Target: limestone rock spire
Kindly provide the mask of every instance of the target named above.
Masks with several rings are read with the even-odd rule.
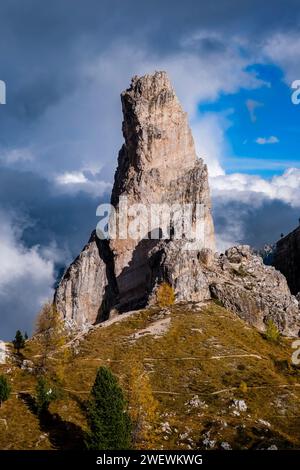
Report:
[[[182,108],[165,71],[132,78],[130,87],[121,93],[124,143],[119,153],[111,198],[111,202],[118,214],[120,196],[126,196],[128,205],[140,203],[149,208],[153,204],[191,204],[194,214],[198,205],[202,207],[201,219],[204,227],[204,233],[201,248],[215,250],[215,245],[207,169],[202,159],[197,158],[187,115]],[[66,272],[56,291],[55,300],[57,307],[65,317],[80,323],[101,321],[106,318],[113,307],[123,311],[145,305],[158,282],[165,276],[173,285],[178,298],[194,299],[209,295],[207,285],[202,283],[201,270],[197,255],[200,248],[191,253],[183,251],[183,241],[147,239],[147,229],[141,240],[117,237],[105,243],[93,235],[81,254]],[[157,250],[161,246],[160,254],[168,246],[169,257],[168,266],[164,266],[163,260],[158,259]],[[176,251],[176,257],[171,258]]]

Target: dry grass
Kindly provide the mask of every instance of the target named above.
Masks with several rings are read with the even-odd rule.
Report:
[[[157,308],[142,311],[105,328],[97,327],[80,343],[78,353],[70,363],[66,372],[65,395],[64,399],[51,405],[51,413],[57,413],[60,423],[68,422],[72,432],[77,433],[86,426],[82,407],[93,382],[97,368],[101,365],[109,365],[126,388],[130,361],[140,362],[149,374],[154,394],[159,403],[160,423],[160,449],[202,447],[207,432],[217,449],[224,440],[234,448],[250,448],[263,442],[265,446],[274,444],[281,448],[300,447],[300,422],[299,411],[300,391],[299,370],[290,364],[291,352],[290,341],[282,339],[278,344],[270,343],[257,331],[223,308],[212,302],[205,307],[194,305],[175,305],[169,308],[169,313],[163,313]],[[0,448],[28,449],[59,448],[64,447],[64,434],[62,429],[57,438],[55,426],[48,433],[25,403],[15,396],[4,404],[0,412],[0,417],[7,420],[8,430],[0,423]],[[22,371],[16,366],[0,366],[0,371],[12,368],[11,376],[14,392],[33,391],[36,381],[31,373]],[[162,320],[165,316],[170,317],[169,328],[160,336],[145,334],[132,341],[134,334]],[[30,341],[23,354],[27,359],[34,360],[38,350],[38,343]],[[247,410],[237,415],[232,407],[232,399],[246,400]],[[246,391],[240,387],[241,382],[247,384]],[[270,422],[269,426],[262,421]]]

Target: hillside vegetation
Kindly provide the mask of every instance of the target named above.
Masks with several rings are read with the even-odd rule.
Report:
[[[32,370],[39,357],[39,339],[27,340],[22,359],[16,360],[12,354],[8,364],[0,366],[0,372],[8,377],[12,388],[12,396],[0,408],[0,449],[69,449],[82,447],[84,433],[87,428],[84,411],[85,405],[98,368],[102,365],[109,366],[119,379],[129,403],[133,403],[132,392],[139,393],[133,378],[143,377],[142,392],[138,398],[141,408],[150,406],[146,430],[134,445],[139,448],[178,449],[199,448],[203,449],[300,448],[300,369],[291,364],[291,340],[281,339],[277,342],[266,339],[262,334],[216,303],[212,302],[205,304],[177,304],[164,308],[151,308],[128,314],[95,327],[86,334],[72,341],[72,352],[64,373],[62,397],[50,405],[49,414],[50,418],[45,422],[38,418],[34,408],[36,378]]]

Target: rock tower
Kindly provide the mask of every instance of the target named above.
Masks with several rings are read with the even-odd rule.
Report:
[[[133,78],[130,87],[121,94],[124,143],[119,153],[111,199],[111,203],[119,214],[121,197],[126,197],[128,207],[140,203],[148,209],[153,205],[191,205],[192,226],[195,222],[196,206],[201,207],[201,219],[203,234],[202,244],[190,253],[183,249],[184,240],[166,240],[153,239],[153,226],[146,228],[142,239],[134,239],[129,236],[124,239],[118,236],[110,240],[100,240],[94,232],[90,240],[79,256],[66,271],[55,293],[56,306],[65,318],[74,320],[77,324],[92,323],[105,319],[114,307],[120,312],[145,305],[158,283],[164,279],[173,284],[178,298],[199,299],[203,294],[199,288],[189,281],[186,271],[191,268],[195,271],[192,260],[197,260],[197,255],[202,248],[214,251],[215,245],[207,169],[202,160],[197,158],[193,139],[189,126],[187,114],[184,112],[165,72],[156,72],[152,74]],[[170,259],[175,253],[177,266],[173,266]],[[166,247],[171,243],[171,254],[166,255]],[[155,228],[159,234],[160,225]]]

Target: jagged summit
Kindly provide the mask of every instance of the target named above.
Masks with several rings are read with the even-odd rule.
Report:
[[[173,88],[169,78],[165,71],[156,71],[152,74],[146,74],[142,76],[136,75],[132,77],[130,86],[126,90],[122,92],[121,96],[128,95],[134,96],[135,101],[138,96],[151,101],[156,97],[163,93],[167,93],[172,99],[177,99]]]
[[[146,185],[159,184],[165,187],[188,170],[194,167],[197,159],[192,135],[188,123],[187,114],[183,111],[169,80],[166,72],[156,72],[152,75],[147,75],[133,78],[130,87],[121,94],[123,117],[123,134],[125,142],[119,154],[118,163],[112,195],[112,203],[116,204],[120,194],[133,192],[137,190],[137,186],[141,186],[140,180],[141,176]],[[150,193],[151,197],[155,198],[155,194]],[[147,195],[143,194],[143,199]]]

